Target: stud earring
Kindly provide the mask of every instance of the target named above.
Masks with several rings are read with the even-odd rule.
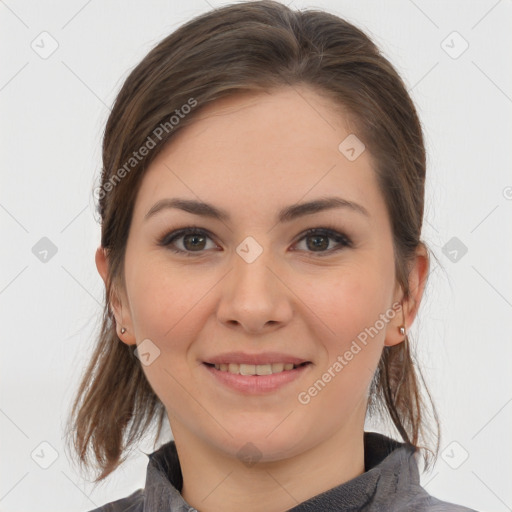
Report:
[[[406,333],[405,326],[400,326],[399,329],[399,331],[401,335],[405,335]]]
[[[122,327],[121,330],[121,334],[124,334],[126,332],[126,328]]]

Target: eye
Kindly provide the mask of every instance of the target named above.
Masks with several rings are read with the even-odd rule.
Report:
[[[207,240],[212,238],[209,232],[197,227],[192,226],[171,232],[163,236],[157,243],[162,246],[168,247],[171,251],[188,256],[200,255],[208,248]],[[329,228],[313,228],[302,234],[297,243],[306,241],[306,251],[316,253],[320,256],[338,251],[346,247],[352,247],[353,244],[350,238],[344,234]],[[335,247],[329,248],[331,241],[336,242]],[[213,242],[213,248],[218,247]],[[180,244],[182,248],[176,247]]]
[[[344,234],[328,228],[314,228],[305,232],[303,236],[299,240],[299,242],[306,241],[306,247],[307,249],[311,249],[311,252],[318,253],[319,256],[327,255],[340,250],[346,247],[352,247],[353,244],[350,238]],[[323,250],[330,246],[330,240],[334,240],[336,243],[335,247],[328,250]],[[309,240],[311,240],[311,244],[307,242]]]
[[[167,247],[174,252],[188,256],[193,256],[193,253],[201,253],[206,247],[206,240],[211,238],[208,232],[200,228],[192,226],[166,234],[158,243],[161,245]],[[175,245],[177,241],[181,241],[182,249],[176,247]]]

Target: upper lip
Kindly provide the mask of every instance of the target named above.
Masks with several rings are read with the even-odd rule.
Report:
[[[214,364],[227,364],[231,363],[259,365],[275,363],[291,363],[295,365],[298,365],[305,362],[309,362],[308,360],[287,354],[275,352],[267,352],[256,354],[252,354],[241,352],[230,352],[211,357],[204,361],[205,363]]]

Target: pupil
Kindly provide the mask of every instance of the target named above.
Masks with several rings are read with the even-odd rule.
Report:
[[[325,249],[328,245],[328,241],[326,237],[324,236],[316,236],[311,238],[316,241],[312,244],[313,249],[314,248],[323,248]],[[319,238],[321,241],[323,238],[324,243],[318,243]],[[327,240],[327,244],[325,243]]]
[[[194,240],[192,247],[198,248],[197,242],[197,239],[201,240],[202,238],[204,241],[204,236],[200,235],[189,235],[184,239],[190,241],[190,240]],[[201,246],[200,248],[202,248]]]

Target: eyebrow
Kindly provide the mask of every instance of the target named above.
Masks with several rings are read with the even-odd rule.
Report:
[[[338,197],[325,197],[310,202],[300,203],[285,207],[278,212],[277,221],[282,223],[291,221],[302,216],[313,214],[329,209],[340,208],[345,208],[361,214],[370,218],[369,212],[360,204]],[[147,220],[158,212],[167,209],[179,209],[196,215],[216,219],[224,222],[232,220],[230,215],[227,211],[204,202],[181,198],[166,198],[156,202],[145,215],[144,220]]]

